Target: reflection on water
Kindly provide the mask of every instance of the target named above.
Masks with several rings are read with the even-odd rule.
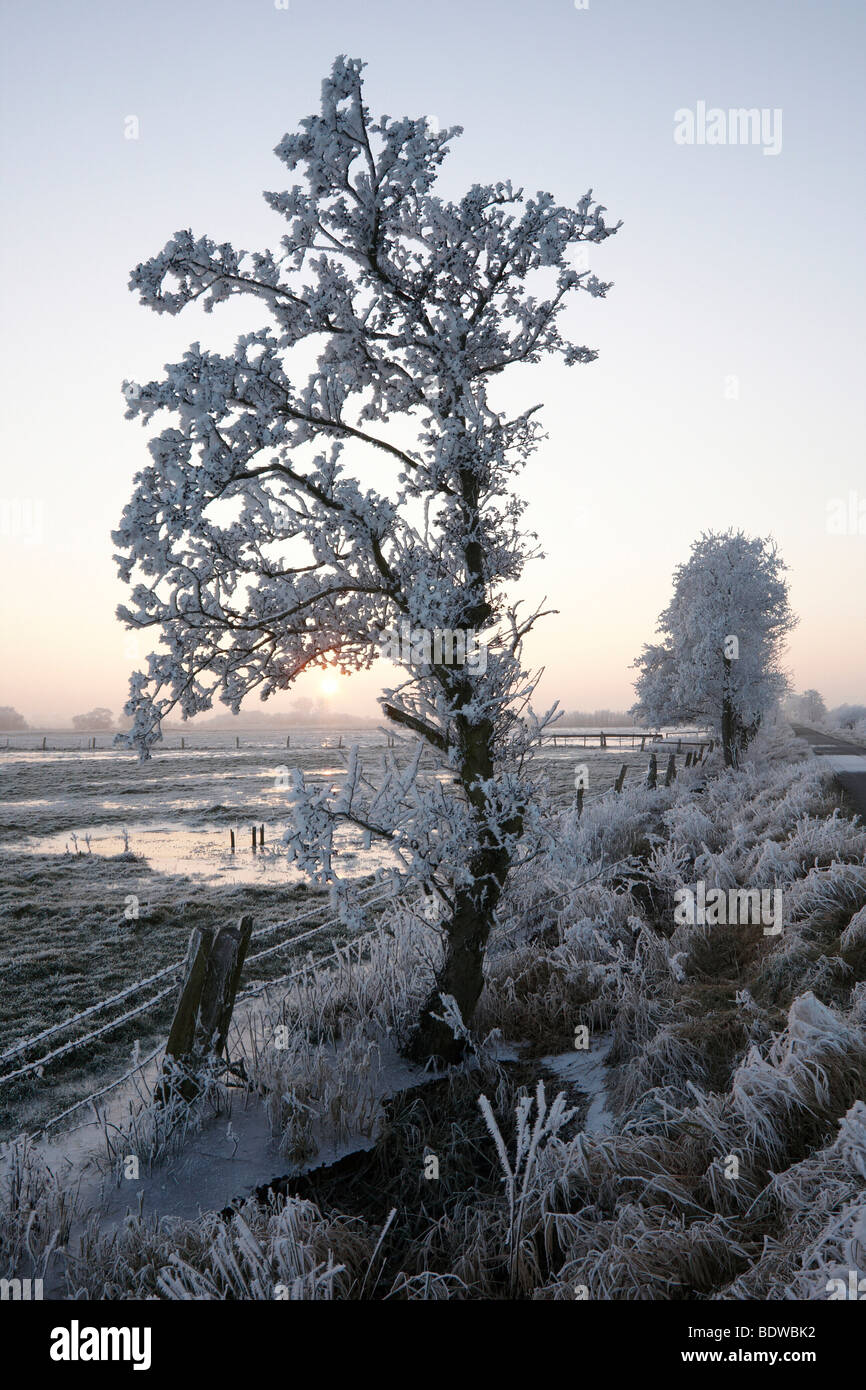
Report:
[[[330,785],[341,775],[350,744],[359,743],[366,767],[374,780],[386,751],[384,736],[376,730],[292,731],[287,749],[285,732],[241,734],[236,748],[234,734],[184,735],[186,741],[208,745],[180,749],[180,736],[170,735],[151,762],[142,764],[128,751],[108,747],[109,735],[100,736],[106,748],[78,750],[75,736],[46,735],[47,749],[41,752],[41,737],[31,734],[11,735],[9,749],[0,748],[0,840],[8,850],[32,854],[91,853],[105,858],[123,853],[127,847],[158,872],[185,875],[200,881],[277,882],[285,885],[306,880],[286,859],[281,842],[286,826],[286,770],[301,769],[309,785]],[[574,743],[541,749],[537,759],[556,797],[573,796],[574,765],[588,764],[590,791],[601,791],[612,785],[621,765],[628,764],[628,782],[637,777],[647,758],[627,746],[603,750]],[[387,850],[364,850],[356,831],[344,827],[335,837],[335,868],[341,877],[367,874],[392,863]],[[265,849],[252,853],[251,826],[265,826]],[[452,777],[425,758],[425,774],[449,782]],[[395,755],[403,762],[412,747],[399,746]],[[230,854],[230,830],[235,831],[236,853]],[[66,748],[50,747],[66,738]]]
[[[284,886],[307,881],[307,875],[288,862],[282,840],[283,826],[268,826],[264,845],[253,852],[251,826],[235,826],[235,853],[230,850],[230,827],[215,829],[179,826],[170,822],[130,823],[124,836],[114,824],[80,825],[73,830],[6,842],[7,851],[36,855],[88,855],[110,858],[129,852],[142,859],[157,873],[184,876],[206,884],[229,878],[232,882],[278,883]],[[393,863],[386,851],[364,850],[359,836],[351,829],[337,831],[334,838],[333,866],[341,879],[367,875]]]

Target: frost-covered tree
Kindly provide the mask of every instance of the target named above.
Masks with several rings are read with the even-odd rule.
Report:
[[[0,730],[5,731],[19,731],[26,730],[30,727],[26,720],[17,710],[12,707],[0,707]]]
[[[151,457],[115,534],[122,576],[133,585],[131,602],[118,613],[133,628],[159,628],[164,648],[131,678],[132,742],[147,756],[170,709],[194,716],[218,698],[235,710],[252,690],[264,699],[316,664],[348,672],[370,666],[385,645],[403,666],[399,686],[382,694],[383,712],[413,751],[372,775],[353,750],[337,793],[306,785],[294,771],[288,852],[303,869],[332,887],[347,920],[362,920],[349,883],[340,882],[332,856],[334,827],[345,824],[388,849],[400,884],[422,884],[444,932],[443,963],[413,1039],[414,1055],[451,1057],[456,1047],[439,995],[451,995],[468,1022],[481,989],[483,956],[498,900],[519,853],[532,802],[526,758],[538,726],[528,709],[535,682],[521,664],[522,642],[540,613],[522,614],[506,594],[533,553],[514,479],[540,439],[535,407],[509,414],[491,399],[493,381],[510,367],[557,355],[568,365],[594,360],[594,350],[568,342],[561,332],[562,311],[577,292],[603,297],[609,286],[572,262],[575,248],[615,233],[588,192],[573,209],[502,183],[473,186],[455,202],[432,191],[456,128],[437,132],[425,119],[372,119],[362,96],[362,62],[339,57],[322,86],[321,110],[280,142],[275,153],[305,181],[265,199],[288,226],[279,250],[248,253],[183,230],[130,277],[145,306],[171,315],[200,300],[208,310],[232,296],[247,295],[267,317],[224,356],[194,344],[160,381],[124,385],[130,418],[167,413],[174,422],[150,442]],[[462,635],[476,659],[460,661],[434,640],[437,631]],[[430,753],[446,774],[431,778],[420,763]]]
[[[843,704],[830,711],[829,722],[840,729],[855,730],[858,725],[866,724],[866,706],[855,704]]]
[[[640,671],[634,685],[638,699],[631,712],[653,723],[676,723],[699,720],[714,728],[721,741],[726,766],[735,766],[765,714],[789,688],[781,663],[786,636],[797,623],[789,605],[784,564],[773,541],[731,531],[721,534],[705,533],[693,545],[690,560],[675,570],[673,599],[660,616],[657,629],[663,640],[646,646],[634,665]]]
[[[77,730],[103,731],[111,729],[113,725],[113,715],[110,709],[103,707],[96,707],[89,712],[77,715],[72,717],[72,726]]]
[[[799,698],[799,709],[800,717],[811,723],[819,723],[825,719],[827,715],[826,705],[820,693],[814,689],[807,689]]]

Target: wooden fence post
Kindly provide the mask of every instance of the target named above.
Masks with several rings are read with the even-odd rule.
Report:
[[[648,789],[655,789],[657,785],[657,758],[654,752],[650,754],[646,785]]]
[[[627,765],[622,765],[614,785],[614,789],[616,793],[620,793],[622,790],[627,771]]]
[[[163,1105],[176,1094],[190,1101],[202,1090],[197,1074],[220,1057],[225,1049],[231,1017],[252,932],[253,918],[247,914],[242,917],[238,926],[218,928],[206,927],[194,930],[189,943],[185,975],[177,1008],[166,1045],[162,1077],[155,1091],[155,1100]]]
[[[665,777],[664,785],[667,787],[672,784],[676,777],[675,755],[672,752],[668,761]]]
[[[216,932],[206,970],[194,1040],[194,1051],[203,1056],[221,1056],[225,1050],[233,1008],[252,931],[253,918],[246,913],[237,926],[223,927]]]
[[[577,788],[576,798],[577,816],[580,817],[582,813],[584,797],[584,787]]]

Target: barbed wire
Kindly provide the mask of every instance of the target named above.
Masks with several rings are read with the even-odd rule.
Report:
[[[353,939],[328,955],[308,961],[304,966],[284,976],[252,986],[236,997],[236,1004],[257,996],[280,984],[285,984],[317,970],[332,959],[348,959],[348,954],[353,947],[359,946],[367,939],[378,934],[379,928],[374,928]],[[165,1051],[165,1043],[161,1044],[121,1076],[94,1092],[89,1094],[46,1122],[32,1137],[36,1139],[63,1119],[115,1089],[141,1071]],[[360,963],[360,951],[358,957]]]
[[[30,1038],[20,1041],[0,1055],[0,1062],[5,1062],[27,1051],[40,1042],[63,1031],[86,1018],[90,1017],[173,974],[177,973],[186,965],[184,958],[129,986],[112,996],[97,1002],[76,1014],[57,1023]],[[301,924],[328,909],[328,904],[323,903],[307,912],[263,927],[253,932],[251,939],[260,939],[278,929]],[[303,934],[299,937],[290,937],[276,947],[250,958],[255,961],[275,950],[284,948],[296,940],[303,939],[339,922],[339,918],[331,918],[313,931]],[[379,885],[374,885],[362,891],[361,900],[363,906],[372,905],[368,896]],[[0,1076],[0,1084],[7,1078]]]

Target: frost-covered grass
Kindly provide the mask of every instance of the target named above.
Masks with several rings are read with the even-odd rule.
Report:
[[[508,892],[491,949],[468,1062],[441,1079],[389,1088],[385,1054],[404,1035],[437,961],[436,930],[395,907],[386,914],[365,962],[350,959],[246,1016],[231,1042],[265,1111],[287,1178],[254,1200],[240,1191],[235,1209],[190,1220],[134,1216],[108,1235],[93,1214],[84,1242],[56,1255],[69,1233],[72,1194],[59,1188],[30,1145],[17,1145],[0,1217],[0,1249],[21,1276],[52,1266],[70,1296],[124,1298],[575,1299],[676,1299],[827,1298],[830,1279],[866,1274],[866,886],[863,827],[843,815],[825,770],[778,726],[759,737],[740,773],[705,766],[652,793],[636,786],[618,797],[555,814]],[[710,886],[781,886],[786,910],[781,934],[767,937],[759,925],[689,927],[673,923],[673,893],[702,876]],[[586,1098],[545,1069],[544,1055],[573,1051],[576,1027],[584,1024],[595,1042],[608,1038],[607,1102],[615,1117],[610,1132],[585,1133]],[[158,1161],[172,1141],[146,1106],[114,1149]],[[424,1176],[429,1158],[437,1158],[439,1178]],[[346,1157],[310,1172],[328,1153]]]
[[[105,858],[96,855],[44,856],[5,854],[0,871],[0,978],[3,994],[0,1052],[185,957],[191,929],[238,920],[243,912],[253,912],[257,928],[306,911],[320,896],[296,887],[195,884],[181,875],[157,874],[133,855]],[[136,1041],[144,1054],[165,1037],[176,1001],[173,993],[151,1011],[51,1065],[42,1078],[31,1075],[0,1088],[0,1135],[7,1137],[26,1125],[33,1128],[126,1068]],[[84,1023],[11,1062],[0,1063],[3,1072],[32,1059],[113,1017],[111,1012]],[[249,981],[286,972],[293,954],[288,950],[248,970]],[[124,917],[126,896],[137,895],[141,914],[138,919]],[[325,933],[302,948],[332,949],[333,937]],[[130,1003],[138,1002],[157,992],[155,986]]]

